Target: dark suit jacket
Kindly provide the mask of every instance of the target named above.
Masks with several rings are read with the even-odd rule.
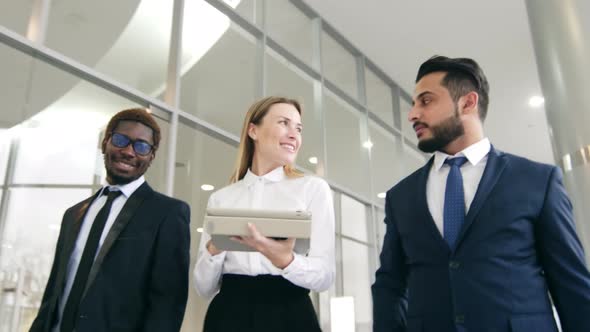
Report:
[[[493,147],[489,154],[485,170],[454,249],[450,249],[438,230],[429,212],[426,196],[426,182],[433,160],[389,190],[386,199],[386,234],[373,289],[374,331],[443,332],[455,332],[455,323],[461,324],[470,332],[534,331],[538,332],[557,331],[551,309],[550,293],[559,314],[564,332],[590,332],[590,275],[585,265],[583,249],[575,232],[571,206],[563,187],[561,174],[558,168],[497,151]]]
[[[118,331],[179,331],[183,318],[187,299],[190,237],[189,229],[190,209],[186,203],[160,194],[152,190],[145,182],[129,197],[110,230],[92,266],[84,295],[81,301],[76,327],[76,332],[97,331],[113,332]],[[64,214],[53,265],[38,314],[30,331],[49,332],[55,320],[58,305],[65,283],[68,263],[82,222],[89,206],[95,197],[93,196],[68,209]]]

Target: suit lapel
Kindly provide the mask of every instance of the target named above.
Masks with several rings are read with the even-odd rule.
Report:
[[[438,229],[429,209],[427,199],[427,181],[434,160],[433,156],[426,165],[422,168],[418,174],[418,180],[417,189],[418,187],[417,208],[414,212],[418,214],[414,220],[420,221],[424,221],[430,233],[437,244],[443,252],[449,252],[450,248]]]
[[[145,181],[128,199],[110,229],[99,251],[91,268],[82,298],[84,298],[90,286],[93,282],[106,256],[117,239],[119,235],[129,222],[145,199],[149,196],[153,194],[153,190]]]
[[[70,213],[66,215],[62,227],[67,227],[64,231],[64,243],[63,252],[60,258],[60,266],[59,266],[56,278],[56,284],[60,286],[60,291],[64,285],[67,272],[67,267],[78,237],[79,232],[90,205],[101,191],[99,191],[87,199],[78,204],[79,206]]]
[[[492,146],[488,155],[487,163],[474,198],[465,219],[465,222],[462,227],[455,246],[458,247],[475,219],[479,211],[487,200],[492,191],[506,167],[508,160],[504,156],[502,152],[498,151]]]

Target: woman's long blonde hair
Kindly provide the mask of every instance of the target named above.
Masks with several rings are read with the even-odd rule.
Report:
[[[252,164],[255,149],[254,142],[248,134],[249,124],[259,125],[260,124],[272,105],[281,103],[290,104],[296,108],[300,115],[302,115],[302,109],[299,102],[297,100],[284,97],[270,96],[262,99],[252,104],[246,114],[242,129],[235,168],[230,179],[230,183],[235,183],[243,178]],[[301,177],[303,174],[295,169],[293,165],[286,164],[288,165],[284,165],[284,170],[287,177]]]

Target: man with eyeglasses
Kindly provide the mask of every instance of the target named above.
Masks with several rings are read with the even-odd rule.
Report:
[[[94,195],[68,209],[64,214],[52,268],[38,314],[30,330],[36,332],[137,331],[179,331],[183,318],[187,299],[190,240],[189,222],[190,210],[187,204],[154,191],[144,179],[144,175],[153,160],[161,138],[160,127],[145,109],[135,108],[119,112],[108,123],[102,145],[108,185],[101,189]]]

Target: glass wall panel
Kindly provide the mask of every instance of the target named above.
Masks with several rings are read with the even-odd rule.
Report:
[[[365,66],[365,80],[367,100],[367,106],[369,110],[380,118],[384,122],[393,128],[394,126],[394,120],[392,100],[391,87],[388,85],[371,70]]]
[[[202,225],[208,198],[213,191],[205,191],[200,187],[204,184],[213,185],[216,191],[229,184],[229,180],[235,161],[237,149],[233,146],[202,133],[185,123],[180,123],[178,129],[178,141],[176,155],[176,162],[174,196],[187,202],[191,207],[191,275],[196,261],[201,235],[198,230]],[[181,332],[195,332],[202,331],[203,320],[209,303],[206,299],[199,297],[195,290],[192,279],[190,278],[189,298]]]
[[[262,12],[263,14],[262,1],[260,0],[223,0],[226,4],[235,9],[236,12],[248,21],[257,25],[262,25]]]
[[[342,235],[348,236],[364,242],[369,242],[367,227],[367,217],[365,205],[353,199],[346,195],[342,194],[341,196],[341,229]]]
[[[354,301],[356,328],[356,332],[370,332],[372,319],[372,303],[370,285],[371,287],[371,273],[369,263],[369,247],[360,243],[343,238],[342,243],[343,271],[343,296],[353,296]]]
[[[419,168],[424,166],[429,156],[417,151],[410,147],[404,144],[403,147],[404,164],[405,172],[406,173],[403,177],[409,175],[413,172]]]
[[[21,35],[26,35],[29,21],[31,14],[33,5],[33,1],[13,0],[4,0],[0,2],[0,25],[5,27]]]
[[[169,136],[169,131],[170,123],[157,117],[156,117],[155,118],[161,130],[161,140],[159,148],[156,152],[156,156],[151,165],[145,174],[145,178],[146,180],[154,190],[165,193],[166,188],[166,184],[168,157],[168,149],[170,148],[168,140]],[[101,154],[101,170],[104,170],[104,163]],[[106,179],[106,173],[104,178]]]
[[[300,59],[310,65],[312,64],[312,54],[313,49],[312,45],[312,29],[311,20],[288,0],[274,0],[270,1],[265,1],[266,5],[266,30],[269,36]]]
[[[412,105],[402,98],[400,98],[401,120],[401,124],[402,132],[405,138],[411,142],[417,145],[418,141],[416,134],[413,128],[412,124],[408,119],[410,110],[411,112]]]
[[[64,0],[51,2],[46,42],[47,46],[116,80],[152,96],[161,96],[165,88],[172,21],[173,1],[149,0],[135,0],[125,1],[111,0],[95,1]]]
[[[266,55],[267,81],[266,91],[267,95],[274,95],[285,96],[297,99],[302,105],[302,120],[303,126],[302,139],[302,145],[299,152],[297,160],[298,165],[319,175],[323,175],[325,165],[323,149],[323,132],[321,114],[314,106],[314,88],[314,84],[319,84],[292,64],[272,50],[267,49]]]
[[[0,185],[4,184],[9,156],[12,140],[12,134],[10,130],[6,129],[0,129]]]
[[[256,88],[256,39],[248,33],[235,24],[230,22],[229,18],[202,0],[185,2],[184,25],[184,43],[181,74],[180,108],[237,136],[240,134],[243,118],[248,108],[255,98]]]
[[[356,59],[352,54],[331,36],[324,31],[322,31],[322,46],[321,50],[323,75],[329,80],[335,84],[345,92],[356,99],[358,97],[356,67]]]
[[[9,314],[0,316],[0,330],[5,331],[12,331],[11,327],[14,318],[19,322],[17,331],[27,331],[36,315],[53,262],[54,254],[63,214],[67,208],[87,197],[93,192],[89,189],[61,189],[39,188],[13,188],[7,193],[9,201],[2,240],[2,245],[0,255],[0,281],[2,288],[0,305],[3,313]]]
[[[369,132],[373,145],[371,151],[371,171],[373,190],[371,197],[372,201],[378,204],[383,204],[383,195],[393,186],[406,175],[403,165],[403,161],[404,157],[400,139],[387,130],[383,129],[380,125],[369,119]]]
[[[365,116],[331,93],[325,93],[323,100],[323,104],[325,112],[326,126],[325,124],[328,162],[328,170],[327,174],[328,178],[345,187],[355,192],[365,196],[369,195],[368,153],[370,149],[366,147],[367,138],[362,135],[365,122],[361,119]]]

